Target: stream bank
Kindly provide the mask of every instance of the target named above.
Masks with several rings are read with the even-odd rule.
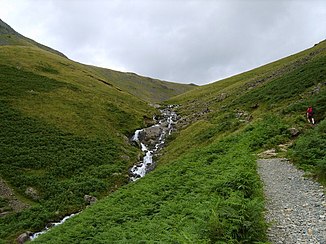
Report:
[[[160,151],[164,146],[166,139],[175,129],[176,121],[181,118],[173,110],[177,108],[177,105],[170,105],[160,110],[161,114],[154,117],[153,119],[155,123],[154,125],[143,129],[136,130],[134,134],[130,140],[130,142],[137,146],[143,151],[144,155],[140,162],[134,165],[129,171],[130,181],[135,181],[145,176],[145,174],[151,171],[155,168],[155,162],[153,159],[156,153]],[[45,233],[53,227],[62,224],[67,220],[79,213],[73,213],[73,214],[66,216],[61,220],[57,222],[49,223],[42,231],[34,233],[26,232],[20,235],[17,239],[17,243],[23,243],[27,241],[36,239],[39,236]]]

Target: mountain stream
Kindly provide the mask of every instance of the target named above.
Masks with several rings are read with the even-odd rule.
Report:
[[[153,160],[153,156],[164,146],[165,142],[167,136],[171,134],[174,129],[174,126],[178,118],[177,114],[173,110],[174,106],[171,105],[161,110],[160,109],[161,115],[157,121],[154,117],[156,124],[150,127],[138,130],[136,130],[134,136],[132,137],[132,141],[138,144],[138,145],[145,154],[141,162],[135,165],[130,169],[130,181],[135,181],[143,176],[147,173],[155,168],[155,163]]]
[[[130,181],[136,181],[155,168],[155,162],[153,161],[153,157],[159,150],[163,148],[166,139],[169,134],[170,136],[172,132],[175,128],[175,125],[178,118],[177,114],[173,110],[177,105],[170,105],[160,110],[161,115],[153,117],[153,120],[157,123],[152,126],[147,128],[136,130],[132,138],[131,137],[131,142],[137,144],[144,153],[145,155],[140,162],[133,166],[129,171],[130,177]],[[75,213],[70,215],[66,216],[61,220],[57,222],[51,223],[50,227],[47,227],[43,230],[39,232],[29,234],[29,239],[32,240],[45,233],[51,228],[55,226],[63,224],[67,220],[72,217],[79,213]]]

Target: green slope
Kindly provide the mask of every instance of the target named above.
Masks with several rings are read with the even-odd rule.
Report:
[[[96,80],[107,84],[112,85],[141,99],[153,103],[160,102],[195,88],[197,86],[191,84],[189,85],[170,82],[140,76],[133,73],[126,73],[98,67],[80,64],[59,58],[44,52],[39,54],[40,50],[39,49],[58,55],[62,57],[66,57],[65,55],[51,48],[47,47],[21,35],[0,19],[0,47],[3,46],[7,47],[1,51],[3,52],[8,52],[12,55],[19,55],[21,51],[23,56],[27,54],[24,58],[24,66],[27,66],[27,70],[33,70],[44,75],[49,76],[49,73],[52,73],[50,77],[60,73],[65,76],[75,70],[84,72],[74,75],[80,75],[82,79],[86,78]],[[30,65],[29,55],[35,58]],[[3,62],[5,62],[8,57],[4,57]],[[40,54],[43,57],[38,58]]]
[[[71,78],[67,76],[52,78],[29,71],[16,58],[13,62],[17,63],[17,67],[4,65],[1,57],[0,72],[0,123],[1,127],[0,138],[1,157],[0,162],[0,176],[15,190],[17,195],[28,203],[32,207],[17,214],[9,214],[0,219],[0,239],[7,238],[13,238],[26,229],[41,229],[50,219],[55,219],[70,212],[76,211],[84,206],[83,195],[90,194],[100,197],[108,194],[119,186],[128,182],[127,172],[129,167],[137,160],[138,150],[129,144],[127,137],[131,135],[135,129],[144,126],[146,118],[151,118],[154,110],[144,102],[129,94],[108,85],[78,76]],[[37,192],[37,197],[33,198],[25,191],[32,186]],[[11,61],[7,58],[7,64]]]
[[[30,207],[26,209],[14,209],[6,196],[0,196],[0,242],[10,242],[26,230],[40,230],[51,220],[59,219],[66,214],[78,211],[85,207],[84,195],[89,194],[101,198],[111,193],[128,182],[128,169],[139,160],[140,151],[129,143],[128,139],[136,129],[146,126],[157,111],[149,104],[190,89],[193,86],[181,85],[161,81],[151,80],[152,85],[160,90],[157,99],[152,93],[158,90],[147,87],[149,78],[137,76],[137,87],[128,88],[123,84],[125,80],[131,82],[128,74],[121,73],[81,64],[70,60],[60,53],[22,36],[0,20],[0,177],[15,193],[16,198]],[[166,91],[162,90],[163,85],[172,86]],[[134,89],[138,89],[137,96],[132,95]],[[117,78],[114,73],[120,74]],[[104,71],[111,74],[103,74]],[[141,90],[145,91],[143,96]]]
[[[169,102],[180,104],[179,113],[183,115],[184,121],[179,124],[183,129],[173,136],[160,159],[157,169],[138,181],[123,188],[83,212],[63,225],[59,226],[37,239],[37,243],[196,243],[259,243],[266,242],[265,230],[266,226],[263,219],[263,196],[261,184],[256,171],[256,153],[275,147],[279,151],[278,145],[290,142],[294,143],[291,149],[292,158],[308,164],[307,157],[301,156],[309,152],[311,169],[321,180],[325,173],[325,151],[321,149],[325,146],[326,80],[326,41],[312,48],[292,56],[234,77],[201,87],[177,97]],[[305,110],[309,103],[315,107],[318,124],[314,127],[308,125],[305,119]],[[298,138],[292,136],[288,129],[292,127],[298,128],[301,134]]]
[[[262,120],[266,116],[271,115],[281,119],[289,128],[293,127],[298,129],[302,135],[299,141],[306,145],[300,156],[297,157],[299,151],[293,137],[291,139],[294,144],[290,157],[302,167],[309,168],[322,182],[325,177],[325,155],[322,149],[326,142],[323,125],[326,114],[326,41],[322,41],[318,45],[299,53],[239,75],[207,85],[174,98],[169,102],[182,104],[179,113],[183,115],[185,120],[197,124],[187,135],[187,139],[179,137],[171,144],[170,153],[161,160],[166,161],[193,146],[205,145],[232,132],[241,130],[247,126]],[[307,124],[305,112],[309,104],[314,107],[317,124],[316,128]],[[310,133],[311,128],[321,132],[315,139],[316,144],[310,139],[303,138]],[[312,158],[308,159],[302,155],[309,152]],[[274,147],[280,150],[276,145],[270,144],[269,148]],[[282,136],[276,143],[281,143]]]
[[[295,126],[300,127],[306,126],[301,122],[305,122],[305,113],[306,107],[310,104],[314,106],[316,113],[316,120],[321,121],[325,116],[325,102],[324,97],[326,73],[325,56],[326,40],[313,47],[294,55],[239,75],[201,87],[192,92],[188,92],[173,99],[169,102],[183,104],[180,108],[180,112],[191,121],[203,120],[208,121],[213,124],[219,124],[222,130],[227,130],[228,126],[239,124],[239,119],[235,118],[241,116],[240,120],[257,120],[267,113],[272,113],[282,117]],[[208,109],[210,113],[204,113]],[[242,111],[243,115],[239,116]]]

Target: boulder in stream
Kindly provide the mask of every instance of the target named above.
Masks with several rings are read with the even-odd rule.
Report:
[[[31,240],[31,236],[33,233],[29,231],[25,232],[18,236],[16,240],[18,242],[16,243],[22,244],[30,240]]]

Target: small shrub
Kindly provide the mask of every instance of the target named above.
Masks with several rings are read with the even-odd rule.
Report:
[[[290,135],[287,129],[288,127],[279,117],[271,115],[267,115],[263,121],[259,122],[255,127],[255,128],[248,138],[249,141],[250,139],[250,146],[253,150],[257,150],[263,148],[269,148],[277,146],[277,145],[286,140],[290,137]]]

